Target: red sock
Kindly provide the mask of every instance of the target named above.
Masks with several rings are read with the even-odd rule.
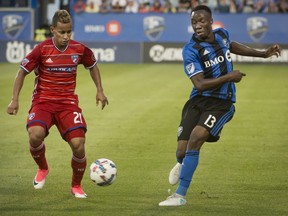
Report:
[[[42,141],[42,144],[35,148],[36,147],[33,147],[30,143],[30,152],[34,160],[37,164],[40,170],[41,169],[48,170],[48,166],[45,155],[45,145]]]
[[[87,162],[86,163],[86,159],[85,155],[84,157],[80,159],[73,155],[71,162],[71,166],[73,170],[72,183],[72,187],[75,186],[80,186],[81,184],[82,179],[85,171]]]

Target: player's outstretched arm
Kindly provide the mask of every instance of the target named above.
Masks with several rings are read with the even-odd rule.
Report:
[[[108,100],[106,96],[104,95],[104,91],[102,85],[100,73],[100,71],[97,65],[96,65],[90,69],[90,74],[93,81],[95,85],[97,90],[96,97],[96,103],[97,107],[100,101],[102,105],[102,109],[104,109],[105,106],[108,105]]]
[[[274,55],[278,57],[281,55],[281,49],[279,45],[278,44],[271,46],[265,50],[261,50],[255,49],[249,46],[242,44],[238,42],[231,42],[230,47],[230,52],[231,52],[238,55],[247,56],[257,57],[268,58]]]
[[[14,81],[13,92],[11,101],[8,106],[7,109],[7,113],[11,115],[16,115],[18,111],[19,107],[19,95],[23,85],[25,77],[27,74],[28,73],[21,68],[18,71],[18,72]]]

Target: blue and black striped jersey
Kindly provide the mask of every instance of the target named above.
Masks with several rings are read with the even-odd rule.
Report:
[[[230,45],[229,35],[228,31],[222,28],[218,28],[213,31],[215,38],[214,42],[211,43],[200,41],[194,33],[191,39],[183,48],[182,52],[184,67],[185,72],[189,78],[199,73],[203,73],[204,78],[217,78],[233,71],[233,66],[231,57],[229,49]],[[200,92],[195,88],[193,88],[189,98],[192,98],[199,95],[218,98],[226,100],[236,101],[235,95],[236,91],[234,82],[228,82],[214,89]]]

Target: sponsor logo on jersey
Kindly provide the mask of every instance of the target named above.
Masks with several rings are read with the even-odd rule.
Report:
[[[165,22],[163,17],[155,16],[147,16],[149,17],[145,17],[143,21],[143,26],[145,35],[152,41],[156,41],[162,34],[164,30],[165,26],[164,27]]]
[[[230,62],[232,61],[230,52],[228,49],[225,54],[225,58],[224,56],[218,56],[213,59],[211,59],[207,61],[204,62],[205,69],[206,68],[208,68],[221,63],[225,61],[225,59]]]
[[[8,37],[11,39],[16,39],[23,29],[24,25],[24,21],[22,16],[18,15],[7,15],[2,18],[2,27],[7,37]]]
[[[247,19],[247,28],[248,34],[249,34],[251,39],[256,42],[260,41],[266,34],[268,30],[268,19],[263,17],[251,17]]]
[[[49,71],[54,72],[71,72],[76,71],[76,67],[51,67],[46,69]]]

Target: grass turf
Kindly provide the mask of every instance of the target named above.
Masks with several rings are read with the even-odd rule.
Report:
[[[20,97],[20,109],[17,116],[9,116],[5,111],[10,100],[13,81],[19,65],[0,63],[1,78],[0,111],[1,124],[0,167],[0,215],[82,215],[152,216],[193,215],[219,215],[223,216],[240,215],[288,215],[288,154],[288,123],[288,80],[287,65],[235,65],[235,69],[239,69],[247,74],[237,86],[237,94],[236,113],[232,121],[225,126],[220,141],[216,144],[205,144],[201,152],[200,161],[187,196],[188,205],[176,208],[158,207],[158,203],[168,196],[167,189],[174,191],[176,187],[168,185],[168,173],[175,163],[176,135],[182,107],[188,98],[192,84],[185,76],[181,64],[141,64],[137,65],[121,64],[99,64],[105,92],[109,100],[109,105],[103,110],[95,106],[95,89],[87,71],[79,66],[77,91],[88,127],[86,146],[88,165],[95,159],[105,157],[114,161],[118,168],[118,176],[116,182],[108,187],[97,187],[89,180],[87,168],[83,182],[83,188],[88,195],[87,199],[81,200],[73,198],[70,193],[71,170],[70,166],[71,154],[69,147],[61,138],[55,127],[51,129],[49,137],[45,140],[47,157],[50,169],[44,190],[33,190],[32,181],[37,168],[29,153],[27,135],[25,129],[26,116],[29,108],[34,76],[27,76]]]

